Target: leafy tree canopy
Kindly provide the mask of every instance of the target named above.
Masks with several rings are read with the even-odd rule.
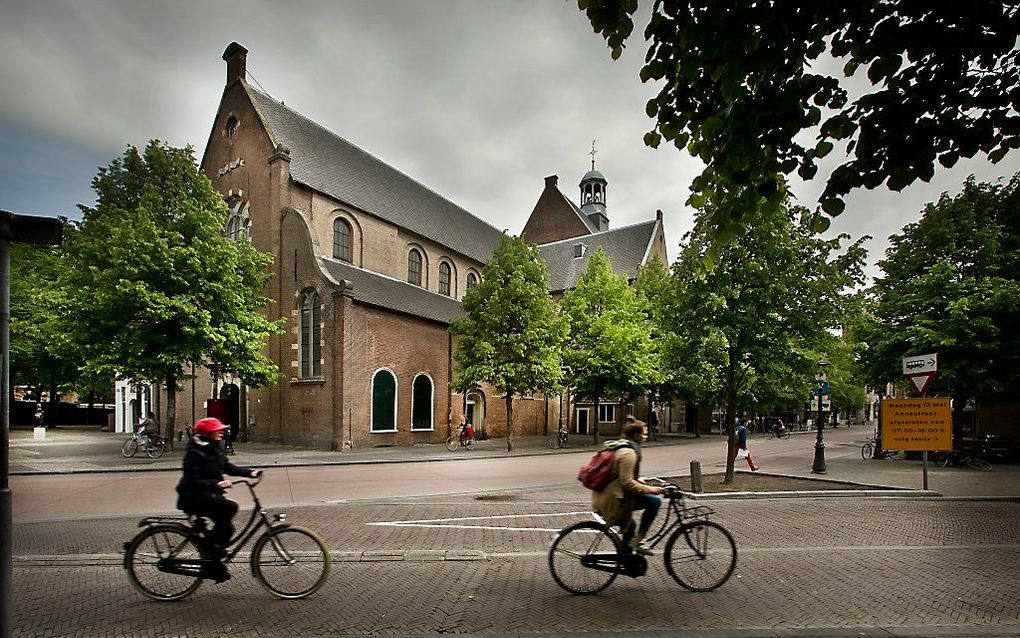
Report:
[[[949,394],[960,399],[997,391],[1020,391],[1020,212],[1020,173],[1004,185],[977,183],[972,176],[955,198],[945,194],[936,202],[926,206],[919,221],[905,226],[902,233],[893,236],[885,260],[879,263],[885,274],[873,287],[876,323],[870,336],[867,368],[874,383],[902,378],[901,357],[936,352],[939,356],[939,370],[930,393]]]
[[[586,270],[580,277],[576,288],[566,293],[561,306],[571,328],[563,356],[564,362],[569,368],[570,382],[577,390],[577,395],[590,398],[598,404],[600,398],[642,391],[658,381],[655,356],[644,309],[625,277],[615,275],[609,260],[600,247],[590,258]],[[593,436],[598,440],[597,415]]]
[[[640,79],[662,83],[660,93],[645,106],[648,116],[657,120],[654,130],[646,134],[645,143],[656,148],[663,139],[701,159],[707,167],[692,183],[690,205],[701,209],[719,193],[726,196],[707,211],[718,238],[726,240],[752,220],[762,197],[774,205],[780,201],[781,178],[796,171],[805,180],[816,176],[819,161],[844,144],[847,157],[829,175],[819,199],[821,210],[834,217],[844,211],[844,196],[854,189],[885,186],[898,191],[918,180],[930,181],[938,165],[949,167],[980,152],[995,163],[1020,144],[1020,51],[1016,46],[1020,26],[1020,7],[1014,2],[978,0],[964,4],[874,0],[856,2],[656,1],[643,35],[650,44]],[[616,60],[632,32],[638,0],[577,0],[596,32],[603,35]],[[852,100],[848,88],[866,78],[872,90]],[[828,220],[820,215],[813,221],[816,231],[828,227]],[[806,143],[803,131],[817,132],[813,140]],[[827,65],[841,71],[827,74]]]
[[[690,398],[726,406],[726,426],[732,442],[737,409],[775,405],[806,399],[820,348],[832,338],[830,331],[839,325],[849,291],[862,283],[865,253],[860,240],[841,250],[845,235],[827,241],[819,238],[808,228],[809,211],[783,208],[777,211],[760,211],[763,220],[720,250],[715,268],[705,269],[702,264],[715,245],[711,232],[702,223],[686,236],[673,269],[673,286],[664,315],[670,319],[664,361],[669,362],[667,374],[690,393]],[[728,456],[727,475],[732,477],[732,455]]]
[[[558,314],[548,294],[549,281],[548,272],[536,249],[529,248],[519,237],[504,237],[483,269],[482,281],[465,295],[463,300],[464,318],[452,322],[450,330],[458,337],[454,356],[456,363],[456,387],[464,392],[477,382],[489,383],[507,395],[507,451],[513,450],[513,422],[512,399],[515,394],[553,391],[558,387],[562,377],[559,348],[566,335],[567,324]]]
[[[82,348],[82,361],[88,369],[130,378],[165,382],[172,391],[183,374],[184,364],[208,361],[233,369],[250,386],[271,383],[280,375],[275,365],[261,353],[267,337],[280,331],[279,323],[269,321],[259,312],[271,301],[262,294],[272,256],[256,251],[247,241],[234,242],[223,236],[227,206],[206,177],[197,169],[191,148],[174,148],[153,140],[143,151],[130,147],[92,180],[97,196],[96,208],[82,207],[83,221],[68,231],[65,247],[70,261],[60,280],[65,298],[61,305],[66,330]],[[174,391],[169,392],[167,429],[172,428]]]

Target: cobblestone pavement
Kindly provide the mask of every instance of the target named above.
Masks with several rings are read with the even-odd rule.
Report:
[[[574,597],[559,589],[550,576],[545,553],[554,530],[586,517],[587,501],[580,487],[565,487],[480,495],[462,494],[285,508],[291,521],[318,530],[338,560],[324,589],[304,601],[282,601],[261,590],[244,565],[233,566],[234,579],[222,585],[204,584],[190,599],[176,603],[149,602],[132,589],[119,563],[119,543],[134,534],[136,518],[106,518],[14,524],[14,636],[330,636],[352,634],[423,635],[452,633],[494,635],[635,632],[621,635],[660,635],[737,636],[1020,635],[1020,590],[1016,587],[1020,558],[1020,503],[1014,501],[860,497],[711,501],[716,520],[731,530],[740,548],[736,574],[715,593],[690,593],[674,583],[656,557],[644,579],[621,578],[596,597]]]

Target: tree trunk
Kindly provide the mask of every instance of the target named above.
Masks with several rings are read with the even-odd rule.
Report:
[[[593,401],[594,405],[593,426],[592,430],[593,434],[593,444],[597,446],[600,442],[599,437],[599,400],[600,392],[596,390]]]
[[[726,470],[724,480],[724,484],[729,484],[733,482],[734,476],[734,466],[736,445],[735,426],[735,415],[737,399],[736,389],[732,388],[727,392],[726,403],[726,414],[725,419],[727,438],[727,453]]]
[[[164,423],[164,435],[171,451],[174,449],[174,427],[176,415],[176,399],[177,379],[172,375],[168,374],[166,380],[166,386],[168,393],[166,411],[166,419]]]
[[[513,399],[513,393],[508,391],[506,395],[506,411],[507,417],[506,434],[507,452],[513,452],[513,409],[512,405]]]

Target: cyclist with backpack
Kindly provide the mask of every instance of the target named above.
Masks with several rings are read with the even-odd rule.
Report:
[[[605,448],[612,451],[612,479],[601,489],[592,489],[592,507],[607,523],[619,526],[623,531],[622,539],[625,547],[644,555],[651,555],[652,551],[644,545],[644,540],[663,501],[658,495],[664,492],[664,487],[648,485],[638,480],[641,460],[641,445],[648,437],[647,424],[628,416],[622,432],[624,438],[605,442]],[[634,525],[633,512],[643,510],[639,525]]]

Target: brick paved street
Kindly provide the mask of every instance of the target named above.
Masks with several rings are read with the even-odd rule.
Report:
[[[1020,567],[1020,504],[1015,501],[873,498],[715,500],[716,519],[731,529],[740,549],[737,570],[728,583],[715,592],[696,594],[679,588],[666,573],[659,557],[642,580],[620,577],[608,590],[594,597],[573,597],[560,590],[549,575],[545,554],[552,530],[584,517],[585,497],[581,488],[568,487],[510,492],[482,502],[466,494],[282,508],[292,521],[319,530],[338,560],[325,588],[305,601],[280,601],[260,589],[244,565],[233,566],[234,579],[223,585],[204,584],[193,597],[178,603],[150,603],[132,589],[119,562],[119,542],[133,535],[137,518],[108,518],[15,524],[15,636],[245,636],[474,633],[487,634],[602,632],[606,631],[705,630],[704,635],[1020,635],[1020,596],[1015,575]]]

